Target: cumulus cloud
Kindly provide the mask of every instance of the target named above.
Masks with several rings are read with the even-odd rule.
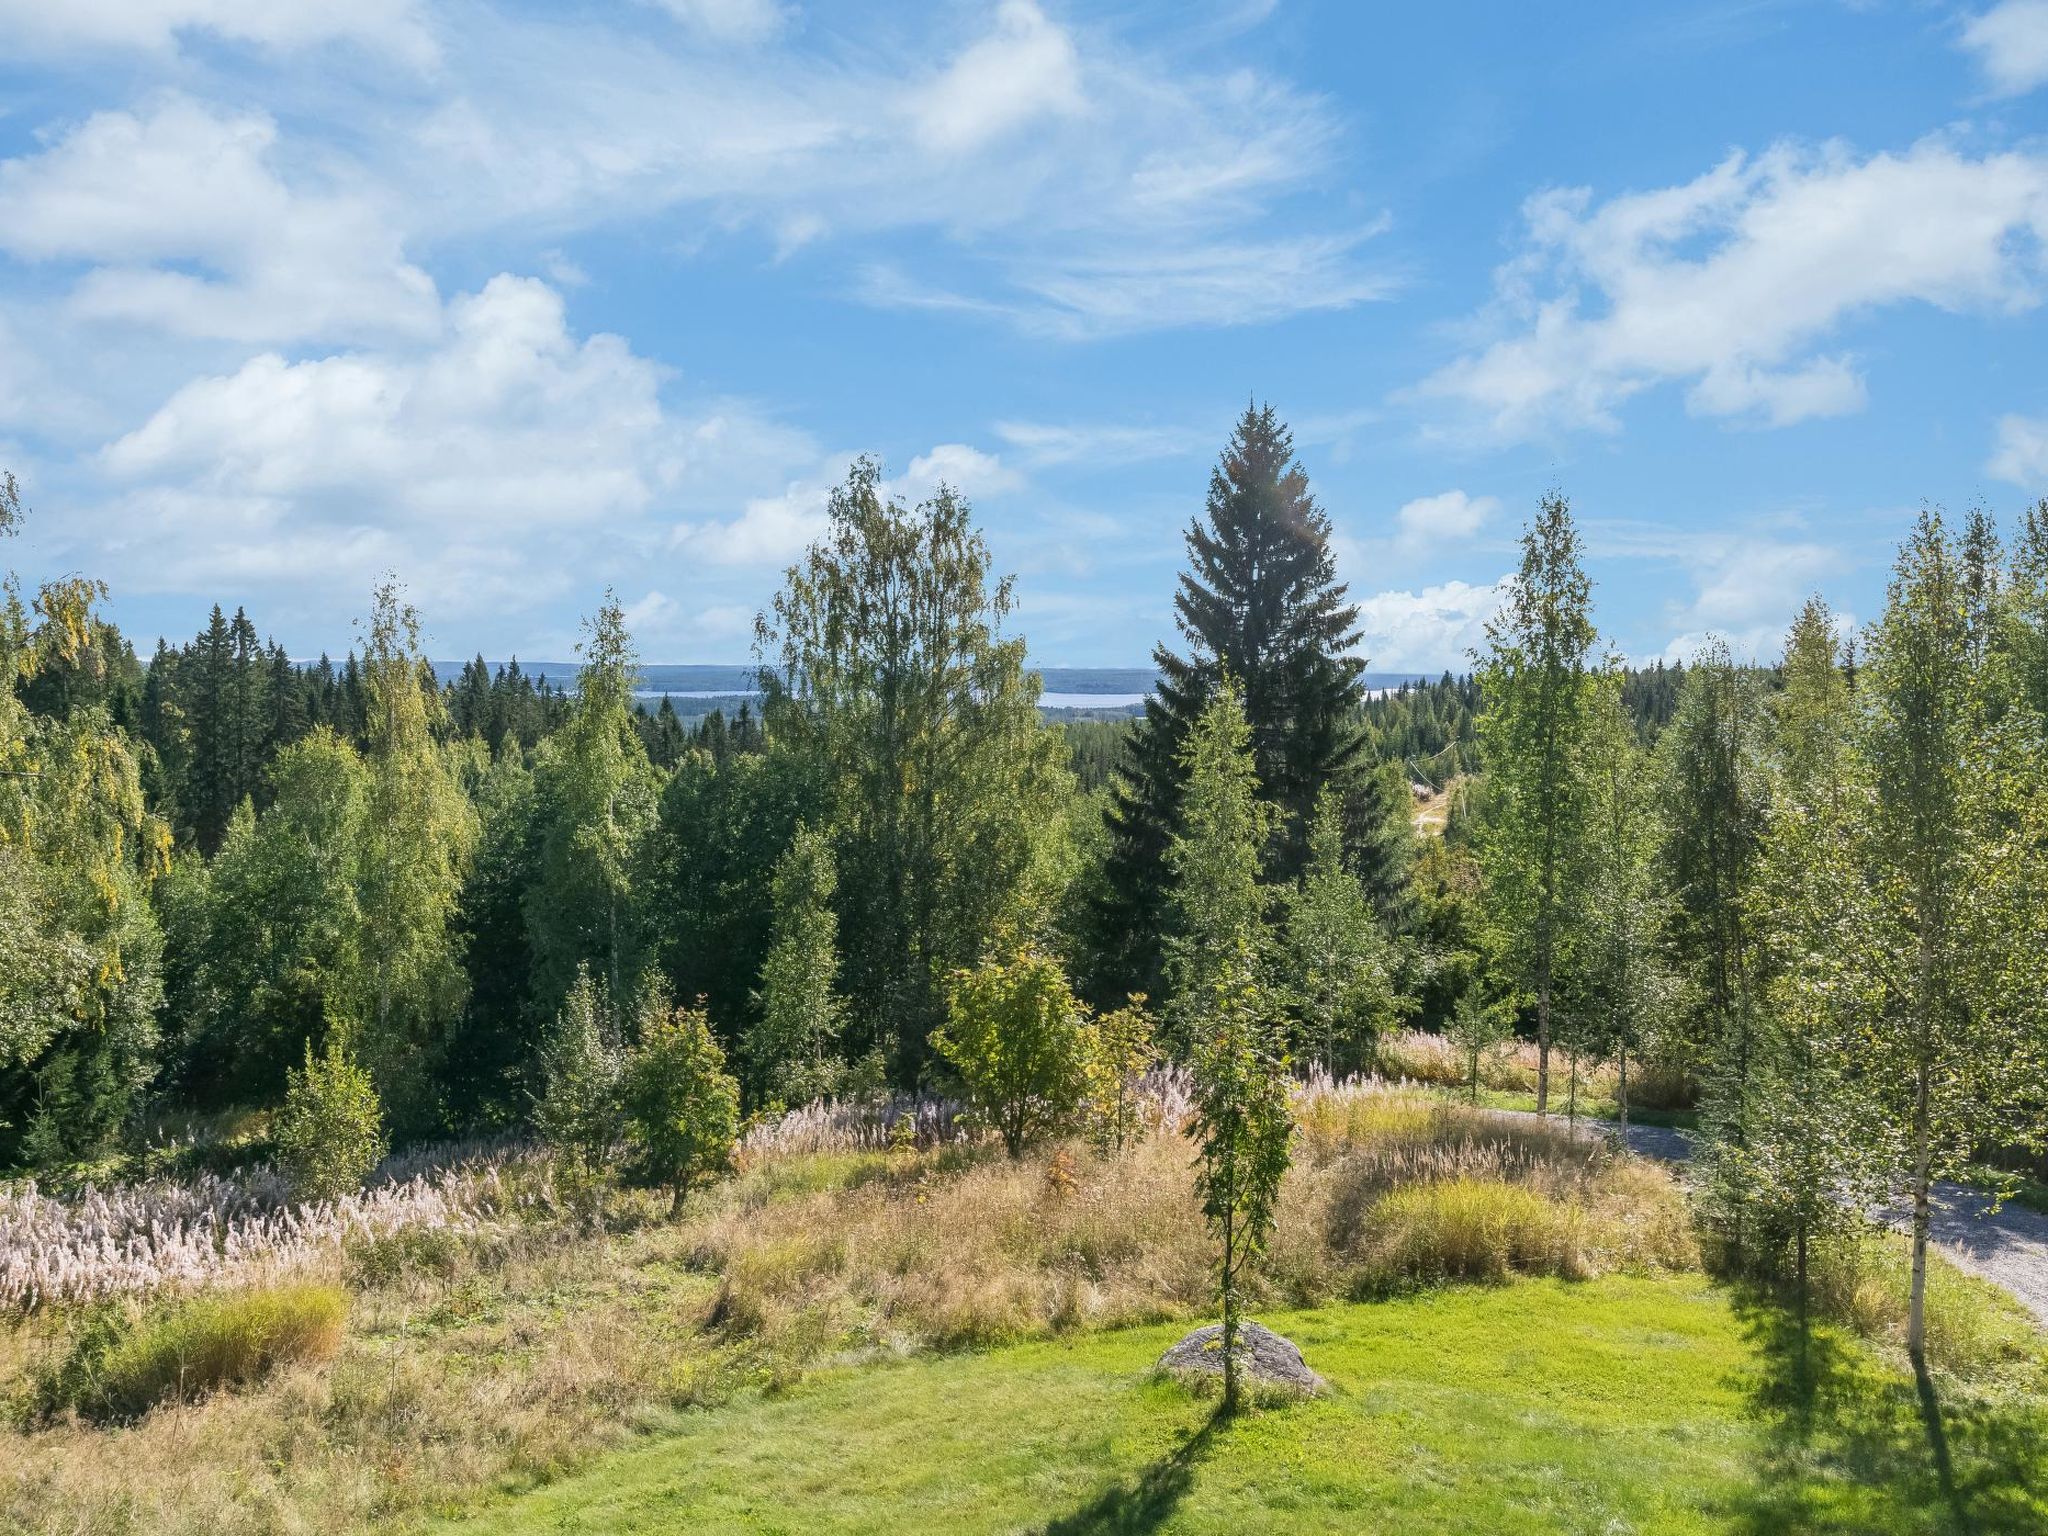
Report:
[[[1778,425],[1860,409],[1866,389],[1852,354],[1816,350],[1840,326],[1868,311],[1916,301],[1955,311],[2015,312],[2038,304],[2042,240],[2048,237],[2048,156],[2017,151],[1972,157],[1937,138],[1903,152],[1858,158],[1839,143],[1813,149],[1783,143],[1755,157],[1737,153],[1691,183],[1596,202],[1587,188],[1544,192],[1526,204],[1527,248],[1498,274],[1495,310],[1481,325],[1504,334],[1446,367],[1420,386],[1422,396],[1460,402],[1496,433],[1520,435],[1556,427],[1615,427],[1622,402],[1663,382],[1684,382],[1691,412]]]
[[[432,332],[440,320],[434,281],[404,257],[400,238],[376,198],[360,188],[290,186],[275,164],[279,149],[277,125],[265,115],[231,113],[171,95],[141,112],[96,112],[38,153],[0,162],[0,249],[27,261],[84,263],[69,305],[79,318],[145,325],[186,335],[254,342]]]
[[[918,138],[927,147],[942,154],[978,149],[1045,116],[1073,116],[1085,109],[1077,50],[1068,32],[1049,21],[1032,0],[1003,0],[997,11],[995,30],[960,52],[914,100],[912,111]]]
[[[720,566],[773,567],[790,564],[828,528],[827,505],[832,491],[843,485],[854,454],[842,453],[822,460],[813,472],[791,479],[780,493],[749,498],[737,518],[688,521],[673,527],[668,543],[693,558]],[[943,482],[968,499],[1020,490],[1026,478],[994,455],[965,444],[949,443],[914,457],[903,475],[882,481],[882,495],[913,504],[931,495]]]
[[[1416,591],[1382,591],[1359,602],[1360,647],[1375,671],[1422,672],[1464,668],[1469,654],[1485,645],[1485,624],[1500,608],[1507,576],[1490,585],[1476,585],[1457,579]]]
[[[344,353],[297,362],[264,352],[230,373],[193,380],[98,456],[113,495],[98,515],[125,582],[146,590],[210,589],[259,576],[346,603],[382,568],[398,567],[444,612],[463,614],[505,603],[524,610],[584,578],[601,549],[657,540],[656,509],[723,502],[740,480],[816,455],[807,438],[727,404],[685,418],[662,402],[663,370],[613,335],[574,336],[557,293],[538,280],[503,275],[449,304],[446,336],[426,350]]]
[[[2006,0],[1965,21],[1959,40],[1962,49],[1973,54],[1993,93],[2002,96],[2023,94],[2048,81],[2048,0]]]
[[[1472,497],[1462,490],[1453,490],[1412,500],[1402,505],[1396,515],[1400,543],[1410,551],[1472,537],[1500,510],[1500,500],[1491,496]]]

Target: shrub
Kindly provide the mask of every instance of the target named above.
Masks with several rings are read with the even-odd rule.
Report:
[[[543,1141],[558,1157],[587,1175],[604,1168],[620,1135],[619,1087],[622,1062],[617,1025],[604,982],[591,979],[587,966],[579,966],[573,985],[542,1044],[543,1093],[535,1105],[535,1125]]]
[[[1454,1279],[1498,1281],[1515,1272],[1578,1275],[1568,1240],[1570,1221],[1567,1213],[1530,1188],[1498,1179],[1460,1178],[1399,1188],[1387,1193],[1372,1210],[1367,1227],[1367,1255],[1362,1277],[1367,1289],[1388,1289],[1403,1283],[1431,1283]]]
[[[636,1173],[648,1183],[672,1191],[672,1214],[680,1211],[686,1192],[699,1180],[723,1170],[730,1164],[738,1129],[738,1084],[725,1070],[725,1057],[710,1032],[707,1016],[700,1010],[671,1007],[656,999],[643,1019],[641,1040],[627,1060],[623,1072],[623,1098],[628,1138],[636,1152]]]
[[[1043,954],[1028,952],[1011,961],[991,961],[953,974],[948,988],[948,1022],[931,1037],[934,1048],[960,1077],[977,1120],[999,1132],[1012,1159],[1035,1142],[1071,1129],[1087,1092],[1092,1032],[1059,964]]]
[[[347,1309],[345,1293],[331,1285],[303,1283],[236,1292],[208,1293],[145,1311],[110,1303],[82,1313],[64,1356],[32,1385],[30,1417],[48,1418],[71,1408],[90,1420],[131,1420],[169,1398],[185,1399],[258,1380],[282,1364],[330,1360],[339,1350]]]
[[[308,1043],[304,1068],[291,1070],[284,1104],[276,1119],[274,1135],[279,1165],[300,1200],[332,1200],[359,1189],[387,1150],[380,1105],[369,1075],[351,1059],[337,1033],[331,1034],[324,1055],[316,1060]]]
[[[1156,1023],[1145,1007],[1145,994],[1131,994],[1125,1007],[1101,1015],[1095,1025],[1087,1068],[1089,1130],[1094,1143],[1107,1154],[1120,1155],[1141,1129],[1141,1092],[1144,1076],[1158,1060]]]

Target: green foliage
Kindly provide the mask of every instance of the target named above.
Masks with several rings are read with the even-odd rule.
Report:
[[[1286,947],[1287,972],[1300,1017],[1303,1054],[1315,1053],[1329,1073],[1371,1062],[1377,1034],[1400,1020],[1404,1000],[1394,990],[1396,955],[1358,879],[1345,867],[1341,797],[1332,788],[1319,797],[1308,843],[1308,862],[1289,907]]]
[[[458,783],[448,755],[434,737],[441,720],[440,694],[429,685],[416,612],[389,581],[379,587],[366,629],[362,671],[366,712],[367,778],[358,890],[361,953],[367,974],[360,1051],[397,1126],[416,1129],[431,1122],[431,1054],[459,1015],[467,988],[453,923],[463,880],[477,837],[477,815]]]
[[[1586,659],[1596,639],[1579,535],[1562,495],[1546,495],[1523,536],[1521,567],[1509,581],[1502,608],[1487,626],[1489,648],[1480,676],[1484,707],[1478,729],[1487,775],[1487,814],[1477,848],[1485,873],[1492,944],[1518,986],[1534,996],[1539,1050],[1538,1108],[1547,1110],[1552,1013],[1560,977],[1569,973],[1585,864],[1590,799],[1582,752],[1595,694]]]
[[[1574,986],[1574,1039],[1597,1059],[1614,1059],[1619,1065],[1618,1100],[1624,1122],[1628,1111],[1628,1067],[1632,1057],[1640,1057],[1668,1011],[1669,987],[1658,961],[1656,941],[1665,908],[1657,878],[1655,778],[1621,696],[1619,672],[1610,667],[1597,681],[1584,747],[1588,797],[1586,882],[1582,915],[1584,940]]]
[[[246,802],[235,815],[210,866],[183,859],[159,896],[169,933],[170,1017],[178,1029],[179,1087],[192,1102],[205,1105],[276,1102],[287,1076],[331,1017],[358,1017],[370,1001],[361,895],[369,774],[353,746],[322,726],[279,753],[268,774],[269,808],[259,819]]]
[[[545,1034],[541,1050],[542,1092],[534,1107],[534,1124],[544,1143],[568,1166],[587,1177],[605,1170],[623,1131],[620,1096],[624,1054],[608,987],[580,965],[565,1000]]]
[[[1011,960],[991,960],[973,969],[956,971],[949,980],[947,1023],[933,1036],[932,1047],[959,1077],[975,1116],[1000,1134],[1012,1159],[1032,1144],[1070,1131],[1087,1097],[1094,1033],[1057,960],[1030,950]]]
[[[1166,849],[1166,866],[1174,880],[1169,894],[1174,926],[1167,942],[1167,974],[1173,990],[1173,1015],[1181,1040],[1193,1044],[1199,1037],[1192,1020],[1210,1007],[1218,985],[1228,978],[1261,973],[1272,946],[1266,918],[1270,894],[1260,881],[1262,856],[1279,812],[1259,796],[1248,725],[1237,688],[1225,679],[1185,740],[1180,764],[1185,787],[1180,806],[1180,826]]]
[[[1667,943],[1679,986],[1671,1031],[1705,1061],[1703,1176],[1727,1236],[1739,1251],[1745,1240],[1741,1175],[1717,1172],[1723,1151],[1739,1156],[1748,1139],[1761,1035],[1760,1009],[1766,953],[1755,931],[1755,886],[1770,809],[1770,782],[1763,753],[1765,718],[1760,680],[1752,670],[1735,665],[1724,643],[1705,646],[1688,669],[1672,722],[1660,741],[1663,877],[1668,888]]]
[[[1454,1010],[1445,1021],[1443,1033],[1463,1063],[1469,1100],[1477,1104],[1481,1076],[1489,1058],[1514,1039],[1512,1011],[1506,1007],[1487,1004],[1475,986],[1460,996]]]
[[[574,709],[564,729],[546,739],[535,759],[535,789],[541,826],[539,877],[527,893],[535,1008],[543,1016],[552,1013],[573,983],[578,966],[590,965],[616,999],[638,974],[641,943],[635,894],[642,844],[655,823],[660,783],[631,718],[630,700],[639,665],[616,597],[609,592],[578,647],[583,659]]]
[[[1101,1014],[1094,1020],[1092,1050],[1087,1064],[1089,1132],[1097,1147],[1110,1155],[1120,1155],[1142,1128],[1138,1118],[1138,1092],[1142,1078],[1157,1063],[1159,1055],[1157,1022],[1147,1009],[1144,994],[1131,994],[1124,1006]]]
[[[739,1091],[702,1011],[672,1006],[657,989],[643,997],[638,1041],[625,1058],[620,1084],[627,1140],[633,1151],[635,1173],[643,1182],[672,1191],[672,1213],[679,1213],[688,1190],[729,1167],[737,1134]]]
[[[1279,1042],[1276,1000],[1243,970],[1215,978],[1201,1001],[1193,1062],[1198,1162],[1196,1186],[1203,1212],[1219,1245],[1216,1270],[1222,1315],[1226,1405],[1234,1411],[1240,1400],[1237,1352],[1238,1292],[1246,1268],[1264,1249],[1291,1151],[1288,1060]]]
[[[1134,733],[1110,811],[1115,850],[1100,919],[1114,941],[1118,983],[1151,987],[1174,976],[1172,950],[1162,944],[1177,878],[1167,852],[1184,822],[1187,741],[1226,678],[1233,680],[1247,728],[1257,792],[1276,813],[1266,821],[1275,877],[1292,881],[1307,855],[1303,835],[1323,789],[1349,786],[1367,744],[1358,717],[1365,661],[1355,653],[1357,609],[1336,576],[1330,519],[1313,498],[1307,475],[1294,459],[1292,435],[1270,407],[1247,406],[1212,473],[1204,511],[1187,529],[1188,562],[1175,595],[1175,621],[1187,646],[1185,655],[1162,643],[1153,654],[1161,678]]]
[[[746,1054],[759,1096],[797,1106],[838,1093],[843,1087],[843,1064],[827,1054],[839,1035],[845,1007],[835,988],[837,965],[836,873],[829,841],[823,834],[803,825],[775,867],[771,885],[774,913],[772,937],[755,1000],[759,1017],[746,1036]]]
[[[188,1401],[225,1388],[254,1383],[282,1365],[326,1361],[338,1351],[347,1314],[347,1295],[332,1284],[296,1283],[250,1290],[209,1293],[144,1309],[110,1303],[88,1310],[74,1321],[66,1350],[33,1380],[23,1407],[31,1421],[48,1420],[70,1409],[90,1421],[130,1422],[165,1401]]]
[[[346,1052],[342,1029],[331,1029],[325,1052],[316,1058],[308,1044],[303,1068],[292,1070],[282,1106],[272,1131],[279,1163],[298,1200],[330,1200],[358,1190],[387,1151],[381,1106],[369,1076]]]
[[[94,617],[105,591],[96,583],[72,578],[42,587],[31,617],[11,576],[0,589],[0,1161],[60,1161],[97,1151],[113,1136],[153,1077],[162,976],[161,933],[146,893],[169,859],[169,833],[145,804],[140,752],[91,691],[55,701],[62,713],[38,713],[22,696],[55,668],[101,676],[111,632]]]
[[[885,498],[878,465],[862,459],[830,499],[828,532],[791,571],[756,631],[770,753],[796,758],[820,798],[816,824],[830,834],[838,875],[840,982],[849,1007],[849,1052],[879,1045],[899,1082],[915,1081],[944,1010],[943,978],[998,948],[1038,940],[1049,925],[1070,864],[1064,848],[1074,790],[1060,737],[1039,720],[1039,679],[1024,670],[1024,643],[1004,630],[1013,606],[1011,582],[991,580],[990,554],[966,502],[947,486],[913,510]]]

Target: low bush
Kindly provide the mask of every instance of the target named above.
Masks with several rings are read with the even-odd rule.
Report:
[[[1451,1042],[1439,1035],[1421,1031],[1399,1031],[1383,1035],[1377,1044],[1374,1071],[1382,1078],[1449,1088],[1466,1086],[1466,1062]],[[1694,1106],[1699,1086],[1691,1073],[1678,1064],[1630,1060],[1628,1090],[1631,1109],[1684,1110]],[[1525,1041],[1487,1055],[1479,1075],[1482,1088],[1497,1092],[1533,1092],[1537,1083],[1538,1053],[1535,1044]],[[1583,1101],[1613,1101],[1618,1088],[1618,1072],[1613,1062],[1581,1063],[1579,1092]],[[1561,1051],[1552,1050],[1551,1085],[1553,1096],[1561,1101],[1570,1064]]]
[[[93,1422],[137,1419],[162,1401],[200,1397],[219,1389],[257,1381],[282,1364],[330,1360],[339,1349],[347,1310],[346,1294],[332,1285],[301,1283],[245,1291],[211,1293],[144,1310],[114,1302],[81,1313],[59,1358],[33,1380],[24,1417],[43,1421],[71,1410]]]
[[[1413,1185],[1391,1191],[1374,1206],[1366,1223],[1360,1288],[1368,1293],[1456,1279],[1498,1282],[1516,1272],[1580,1278],[1585,1272],[1571,1229],[1576,1225],[1571,1208],[1558,1205],[1532,1189],[1497,1179],[1460,1177],[1448,1181]]]

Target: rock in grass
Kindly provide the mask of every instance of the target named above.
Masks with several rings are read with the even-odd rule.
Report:
[[[1243,1378],[1254,1386],[1309,1395],[1322,1391],[1326,1385],[1321,1377],[1307,1366],[1298,1346],[1254,1321],[1238,1324],[1236,1353]],[[1193,1331],[1163,1354],[1158,1365],[1162,1371],[1181,1376],[1223,1375],[1222,1325],[1212,1324]]]

